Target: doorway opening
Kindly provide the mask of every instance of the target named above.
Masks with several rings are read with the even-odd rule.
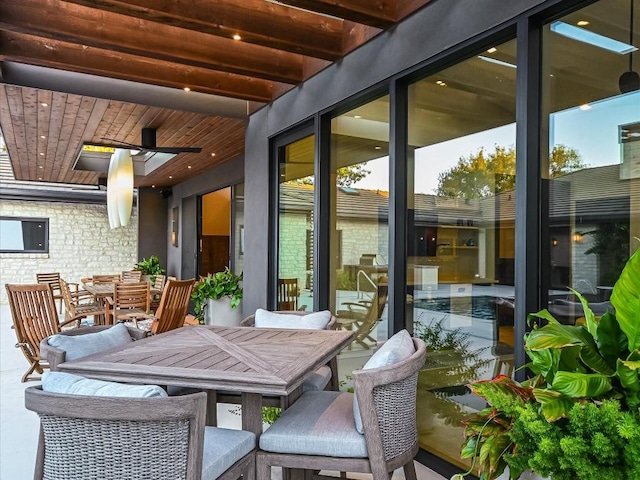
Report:
[[[230,266],[231,225],[232,205],[232,187],[227,187],[201,196],[201,223],[200,250],[198,270],[198,274],[202,276],[219,272]]]

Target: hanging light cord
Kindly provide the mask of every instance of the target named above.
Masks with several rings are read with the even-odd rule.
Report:
[[[634,21],[634,4],[635,0],[630,0],[630,23],[629,40],[629,44],[633,46]],[[629,71],[633,71],[632,64],[633,55],[633,51],[629,53]]]

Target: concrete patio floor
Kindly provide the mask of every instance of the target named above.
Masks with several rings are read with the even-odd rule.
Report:
[[[40,384],[36,380],[21,384],[20,380],[29,365],[20,350],[15,348],[16,338],[11,326],[12,321],[8,305],[0,305],[0,479],[23,480],[32,479],[38,438],[38,418],[36,414],[24,408],[24,391],[28,386]],[[218,413],[219,426],[230,428],[240,428],[241,417],[230,412],[232,405],[220,405]],[[445,478],[416,462],[418,480],[442,480]],[[348,474],[349,478],[365,479],[371,476],[359,474]],[[393,475],[393,480],[403,480],[404,476],[401,470]],[[282,476],[274,469],[273,478],[278,479]]]

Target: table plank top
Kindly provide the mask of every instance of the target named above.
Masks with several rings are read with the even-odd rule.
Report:
[[[337,355],[353,339],[350,331],[274,329],[245,327],[188,326],[134,342],[122,348],[99,353],[59,365],[59,370],[105,380],[194,387],[215,390],[226,390],[273,395],[289,395],[313,372]]]

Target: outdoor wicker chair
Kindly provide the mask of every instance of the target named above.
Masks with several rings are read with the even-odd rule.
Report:
[[[60,329],[56,307],[54,301],[54,296],[50,284],[22,285],[15,285],[5,284],[13,322],[14,330],[18,340],[15,347],[19,347],[31,365],[20,381],[26,382],[31,374],[35,372],[42,374],[44,368],[49,368],[40,355],[40,343],[43,338],[59,333]]]
[[[306,470],[312,472],[322,470],[369,473],[373,474],[373,480],[388,480],[394,470],[403,467],[406,480],[416,480],[416,474],[413,459],[418,450],[418,435],[416,421],[416,400],[418,371],[424,366],[426,351],[424,341],[413,338],[415,353],[397,363],[381,367],[354,371],[355,388],[361,417],[363,434],[358,431],[353,394],[345,392],[306,392],[260,437],[260,449],[257,455],[257,480],[270,480],[272,466]]]
[[[199,393],[175,397],[153,398],[132,398],[73,395],[45,392],[39,387],[30,387],[25,392],[25,407],[39,414],[41,426],[34,479],[63,480],[119,480],[123,479],[222,480],[255,480],[255,437],[250,432],[205,427],[206,393]]]

